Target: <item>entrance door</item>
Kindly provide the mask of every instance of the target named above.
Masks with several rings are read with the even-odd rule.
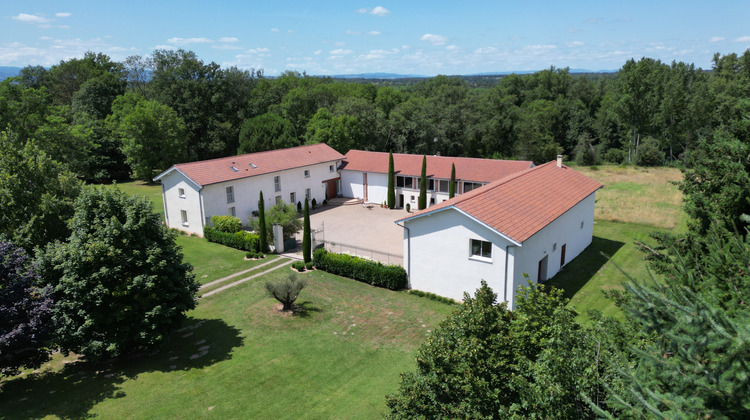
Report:
[[[367,173],[363,173],[363,198],[366,203],[368,200],[368,194],[367,177]]]
[[[547,268],[548,256],[545,256],[544,258],[539,261],[538,268],[538,282],[543,282],[547,280]]]
[[[404,196],[403,194],[399,194],[399,208],[404,208]]]
[[[329,200],[337,196],[337,185],[336,187],[337,180],[329,180],[328,182],[327,180],[326,193],[326,198]]]

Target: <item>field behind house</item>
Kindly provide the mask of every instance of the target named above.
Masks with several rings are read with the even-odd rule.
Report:
[[[651,276],[643,259],[643,255],[633,243],[639,241],[654,245],[650,234],[656,231],[680,231],[686,229],[686,216],[682,208],[682,195],[674,182],[683,179],[680,170],[673,168],[645,168],[626,166],[605,165],[594,168],[580,167],[574,168],[605,185],[596,193],[595,221],[592,244],[574,260],[567,264],[548,284],[563,289],[572,306],[579,312],[579,322],[588,319],[586,311],[590,309],[598,310],[607,315],[622,318],[622,313],[612,302],[604,297],[603,291],[620,290],[630,275],[634,279],[646,280]]]

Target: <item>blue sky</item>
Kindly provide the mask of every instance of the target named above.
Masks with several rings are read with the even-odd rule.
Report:
[[[319,75],[383,72],[426,75],[539,70],[551,66],[595,70],[617,70],[628,58],[652,57],[666,62],[685,61],[708,70],[714,53],[741,53],[750,47],[750,1],[606,1],[417,1],[413,0],[389,1],[221,1],[207,2],[167,0],[107,2],[103,1],[0,1],[0,66],[53,65],[62,60],[82,56],[87,51],[104,52],[118,62],[131,55],[148,55],[155,49],[185,49],[194,51],[202,61],[261,70],[271,77],[289,69]]]

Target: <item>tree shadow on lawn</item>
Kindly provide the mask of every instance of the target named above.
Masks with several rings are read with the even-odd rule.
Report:
[[[174,333],[169,341],[160,349],[125,356],[119,359],[95,364],[84,361],[69,362],[60,370],[22,376],[5,382],[0,386],[0,418],[38,418],[52,415],[62,418],[73,418],[92,417],[88,412],[97,404],[107,399],[124,397],[125,393],[120,388],[121,384],[144,373],[200,369],[231,358],[233,349],[243,344],[240,330],[229,325],[220,319],[188,319],[182,328]]]
[[[547,287],[553,286],[564,291],[564,297],[570,299],[595,276],[616,252],[625,245],[623,242],[616,241],[600,237],[593,236],[591,244],[580,254],[573,260],[564,266],[562,271],[558,273],[551,279],[544,284]]]
[[[295,303],[292,310],[294,316],[302,318],[309,318],[313,313],[317,313],[322,312],[322,310],[309,301],[305,301],[300,303]]]

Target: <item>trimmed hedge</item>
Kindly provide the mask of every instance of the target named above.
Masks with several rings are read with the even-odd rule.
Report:
[[[403,267],[395,265],[385,265],[380,262],[372,261],[359,257],[343,254],[329,253],[323,248],[314,251],[313,262],[315,267],[327,272],[367,283],[374,286],[386,288],[392,290],[399,290],[407,287],[407,274]]]
[[[452,305],[458,305],[458,303],[452,299],[441,296],[428,292],[417,290],[412,289],[407,293],[421,297],[447,304]]]
[[[228,215],[223,216],[212,216],[210,220],[213,226],[213,228],[221,232],[230,233],[234,233],[240,231],[242,227],[242,224],[239,218]]]
[[[258,235],[255,235],[245,231],[241,231],[233,233],[222,232],[214,228],[206,226],[204,229],[204,236],[208,241],[217,243],[241,250],[259,252],[260,250],[260,240]]]

